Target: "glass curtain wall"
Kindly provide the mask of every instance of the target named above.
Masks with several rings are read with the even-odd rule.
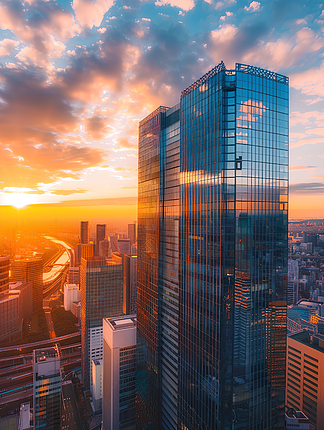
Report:
[[[286,345],[286,319],[288,164],[288,78],[258,68],[237,64],[235,70],[229,71],[222,63],[182,93],[181,104],[180,189],[181,206],[180,229],[180,328],[179,399],[179,416],[181,429],[263,429],[284,428],[285,349]]]

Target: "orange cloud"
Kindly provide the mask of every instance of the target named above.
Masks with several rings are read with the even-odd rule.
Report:
[[[114,3],[114,0],[74,0],[72,4],[74,10],[77,18],[82,27],[92,28],[94,26],[100,26],[105,13],[107,12]]]

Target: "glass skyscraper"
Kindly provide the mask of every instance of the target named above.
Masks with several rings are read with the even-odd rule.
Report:
[[[288,202],[288,124],[289,94],[288,77],[253,66],[236,64],[235,70],[227,70],[223,62],[213,69],[181,93],[180,104],[172,108],[160,107],[140,122],[139,141],[138,260],[137,367],[138,365],[137,398],[138,429],[225,430],[243,429],[266,430],[284,428],[285,357],[286,349],[286,309]]]

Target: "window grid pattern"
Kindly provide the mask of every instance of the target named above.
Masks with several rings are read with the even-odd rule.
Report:
[[[181,159],[180,278],[180,346],[179,417],[182,428],[210,429],[226,427],[230,429],[270,429],[284,424],[285,353],[286,341],[286,296],[288,180],[288,85],[265,75],[250,74],[239,70],[235,72],[222,71],[181,99]]]
[[[165,123],[166,127],[161,131],[161,186],[163,190],[160,206],[160,212],[161,216],[160,225],[159,291],[161,302],[160,336],[161,340],[161,383],[162,428],[166,430],[177,429],[177,420],[178,412],[177,408],[178,394],[178,343],[179,297],[179,189],[180,153],[180,135],[179,104],[166,113]]]
[[[137,290],[137,386],[136,410],[139,428],[156,430],[160,427],[161,417],[159,375],[159,362],[160,344],[158,336],[160,311],[159,282],[159,239],[161,190],[160,183],[160,140],[165,110],[159,108],[140,123],[139,134],[138,183],[138,238],[137,243],[138,267]]]
[[[136,346],[131,346],[133,347],[120,348],[119,353],[120,357],[119,358],[119,428],[120,430],[128,428],[135,425],[136,414],[135,407],[135,398],[136,376]]]

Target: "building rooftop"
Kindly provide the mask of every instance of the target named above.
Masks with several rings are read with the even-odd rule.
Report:
[[[105,319],[109,325],[111,329],[115,331],[117,330],[121,330],[129,328],[134,326],[136,327],[137,322],[136,315],[123,315],[125,316],[108,318]]]
[[[47,360],[48,359],[55,358],[59,356],[57,349],[53,347],[54,348],[48,348],[44,349],[34,350],[34,359],[35,363],[43,362]]]
[[[324,353],[324,335],[318,334],[314,334],[308,331],[308,330],[304,330],[290,335],[288,335],[288,337],[301,343],[320,352]]]
[[[79,289],[78,285],[76,284],[72,284],[72,283],[70,284],[66,283],[65,285],[67,289]]]

